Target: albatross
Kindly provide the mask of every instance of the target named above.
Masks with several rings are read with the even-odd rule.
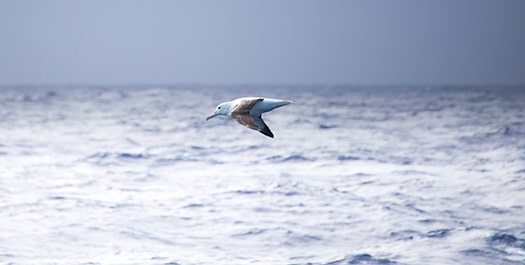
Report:
[[[243,97],[227,102],[222,103],[218,105],[213,113],[204,119],[207,121],[216,116],[221,115],[230,116],[242,125],[259,132],[269,137],[273,138],[274,136],[270,129],[265,123],[261,117],[262,113],[268,112],[276,108],[290,104],[293,101],[259,97]]]

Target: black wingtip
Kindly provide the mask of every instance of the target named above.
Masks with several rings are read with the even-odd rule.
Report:
[[[268,127],[266,127],[261,130],[259,130],[259,132],[271,138],[274,138],[274,135],[273,134]]]

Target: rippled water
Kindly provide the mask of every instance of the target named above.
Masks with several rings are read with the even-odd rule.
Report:
[[[163,87],[22,87],[0,88],[0,264],[331,264],[525,264],[525,90],[520,88],[329,87],[269,86],[228,87],[167,86]],[[263,115],[276,137],[272,140],[225,117],[204,122],[203,118],[219,103],[242,96],[262,96],[294,100],[293,104]]]

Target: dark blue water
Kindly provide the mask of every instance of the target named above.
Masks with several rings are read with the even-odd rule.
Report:
[[[0,90],[0,263],[11,264],[415,264],[525,264],[525,88],[477,87],[221,86],[146,86],[142,87],[5,87]],[[262,115],[276,136],[274,140],[223,117],[204,122],[204,117],[212,112],[218,103],[244,96],[261,96],[294,100],[292,104]]]

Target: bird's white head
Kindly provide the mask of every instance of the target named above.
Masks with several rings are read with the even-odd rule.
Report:
[[[228,115],[230,108],[229,102],[225,102],[218,105],[213,113],[205,118],[206,121],[210,120],[210,119],[219,115]]]

